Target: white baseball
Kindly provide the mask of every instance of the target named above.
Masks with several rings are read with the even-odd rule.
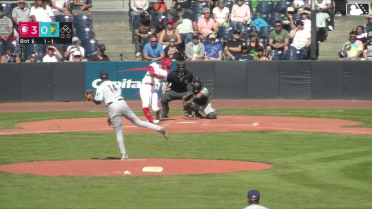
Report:
[[[131,175],[131,172],[127,170],[125,172],[124,170],[124,175]]]

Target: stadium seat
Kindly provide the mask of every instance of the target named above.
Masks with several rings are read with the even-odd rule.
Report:
[[[193,1],[192,6],[192,10],[194,14],[197,13],[202,13],[204,8],[210,8],[210,4],[207,2],[203,2]]]
[[[257,4],[256,8],[256,12],[263,13],[270,13],[274,10],[274,6],[275,6],[274,2],[270,1],[259,1]]]
[[[276,2],[274,11],[278,13],[282,13],[284,14],[287,8],[292,5],[292,1],[287,1],[283,0],[285,1],[278,1]]]
[[[232,9],[233,4],[234,6],[234,1],[230,0],[226,0],[228,1],[225,1],[224,6],[228,8],[229,8],[229,12],[231,13]]]
[[[293,14],[293,19],[294,21],[299,20],[301,20],[301,15],[297,13]]]
[[[268,13],[263,13],[257,12],[253,15],[253,19],[262,19],[266,21],[268,24],[270,20],[270,14]]]
[[[280,20],[281,21],[285,20],[285,14],[281,13],[274,12],[270,14],[270,18],[269,25],[274,26],[276,21]]]
[[[241,34],[241,37],[247,39],[251,34],[251,33],[255,31],[253,27],[252,29],[252,26],[248,25],[244,25],[240,30]]]
[[[86,27],[91,27],[92,25],[92,21],[91,17],[84,15],[78,15],[73,18],[73,23],[75,27],[77,30],[82,28],[83,30]]]
[[[261,38],[267,38],[272,30],[273,30],[273,27],[269,25],[270,26],[266,26],[260,27],[260,29],[258,33],[258,36]]]
[[[82,43],[85,42],[89,42],[90,40],[95,38],[95,35],[92,29],[88,27],[86,27],[82,32],[81,30],[78,34],[77,32],[77,36],[78,36]]]
[[[233,36],[233,31],[232,27],[220,26],[218,32],[218,36],[217,36],[220,40],[223,43],[232,38]]]
[[[92,39],[90,41],[86,43],[82,43],[82,45],[85,50],[85,55],[88,56],[93,54],[97,52],[98,50],[98,42],[96,40]]]
[[[287,53],[284,58],[286,60],[303,60],[303,52],[300,50],[295,49],[297,48],[291,47],[290,47]]]
[[[72,16],[62,15],[56,15],[55,18],[57,22],[73,22],[73,20]]]
[[[271,50],[270,54],[268,54],[272,56],[272,60],[284,60],[284,54],[282,50]]]
[[[7,3],[0,3],[2,6],[4,10],[3,9],[4,15],[4,16],[11,17],[11,5]]]

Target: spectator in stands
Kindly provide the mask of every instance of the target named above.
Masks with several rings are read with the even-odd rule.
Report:
[[[73,54],[73,62],[82,62],[86,61],[85,57],[84,59],[80,51],[74,51]]]
[[[289,35],[289,38],[292,39],[292,44],[289,46],[301,51],[303,54],[304,59],[308,59],[309,53],[309,48],[311,44],[311,35],[309,31],[305,30],[304,29],[304,25],[302,21],[300,20],[298,20],[295,22],[296,28],[291,31]]]
[[[28,56],[28,59],[24,62],[27,63],[35,63],[40,62],[37,57],[37,53],[33,51],[34,52],[30,52],[32,53]]]
[[[172,39],[176,40],[176,43],[174,44],[178,45],[182,43],[181,37],[178,31],[178,30],[175,29],[174,25],[174,21],[173,19],[169,19],[167,22],[167,24],[166,29],[161,32],[160,35],[159,39],[159,43],[163,45],[164,48],[169,45],[169,41]]]
[[[230,60],[228,61],[235,60],[236,55],[241,52],[241,46],[242,42],[240,39],[240,31],[238,30],[234,30],[233,34],[233,38],[232,39],[227,41],[224,48],[225,56],[225,60]]]
[[[156,26],[155,27],[155,34],[158,39],[160,38],[160,35],[162,31],[166,29],[166,27],[165,27],[163,19],[159,19]]]
[[[26,7],[26,3],[25,0],[18,0],[18,6],[13,9],[12,12],[12,19],[14,24],[14,28],[18,31],[20,21],[21,22],[29,22],[31,21],[30,16],[30,9]]]
[[[283,29],[287,30],[289,32],[296,27],[294,23],[295,20],[294,19],[295,10],[294,7],[288,7],[286,10],[284,19],[282,23],[282,25]]]
[[[263,48],[265,47],[263,43],[259,41],[257,32],[253,32],[250,34],[250,38],[247,44],[248,46],[248,53],[253,56],[258,54],[257,53],[258,48]]]
[[[58,51],[56,47],[52,45],[49,45],[47,48],[47,54],[43,57],[42,62],[60,62],[63,58],[62,54]]]
[[[198,33],[204,37],[202,38],[208,38],[209,35],[212,34],[216,35],[218,31],[218,28],[214,21],[210,16],[210,9],[208,8],[204,8],[203,11],[203,16],[200,17],[198,21]]]
[[[301,9],[297,12],[301,15],[301,19],[304,25],[304,30],[307,30],[311,32],[311,21],[310,17],[311,13],[309,9],[310,8],[303,8],[305,9]]]
[[[175,39],[172,38],[169,42],[169,44],[164,50],[165,53],[165,57],[168,57],[174,61],[183,61],[184,59],[183,51],[180,45],[176,45],[175,42],[176,42]]]
[[[143,16],[145,17],[140,19],[141,24],[136,30],[135,28],[133,39],[134,39],[135,49],[135,54],[136,58],[141,57],[141,53],[140,44],[143,46],[149,42],[150,38],[150,36],[154,33],[154,29],[150,27],[150,20],[149,16]]]
[[[92,0],[73,0],[73,4],[72,13],[74,16],[81,15],[91,16],[93,14],[88,10],[93,7],[92,2]]]
[[[109,57],[105,54],[106,49],[105,44],[99,44],[98,47],[98,49],[97,53],[93,54],[88,57],[88,61],[110,61]]]
[[[55,20],[55,16],[53,12],[51,7],[48,4],[47,0],[38,0],[36,4],[35,4],[31,7],[30,12],[31,21],[34,22],[54,22]]]
[[[20,57],[19,56],[15,54],[13,49],[9,49],[8,51],[7,49],[7,52],[3,57],[2,59],[4,59],[4,62],[2,63],[20,63],[21,61]]]
[[[267,45],[267,51],[276,50],[281,50],[285,53],[287,52],[289,44],[289,35],[287,31],[283,29],[282,28],[282,22],[279,20],[275,22],[275,29],[269,33],[269,42]]]
[[[311,7],[311,1],[309,0],[294,0],[292,3],[293,8],[295,9],[295,13],[298,12],[299,9],[302,9],[306,7],[309,8]]]
[[[332,31],[334,28],[334,14],[333,9],[332,0],[319,0],[315,1],[315,4],[317,12],[325,12],[329,14],[330,20],[328,27],[328,30]]]
[[[246,43],[242,43],[241,49],[241,53],[238,53],[235,57],[235,61],[243,61],[254,60],[254,57],[253,56],[248,54],[248,45]]]
[[[257,56],[254,57],[254,60],[261,61],[268,61],[272,60],[272,57],[270,56],[266,56],[264,48],[258,48],[257,51]]]
[[[9,50],[12,45],[11,38],[13,34],[13,27],[12,20],[4,15],[4,9],[1,3],[0,6],[0,63],[4,63],[6,62],[7,50]]]
[[[178,18],[175,23],[174,26],[179,32],[183,46],[183,48],[185,44],[188,43],[192,41],[193,31],[192,15],[190,13],[186,13],[184,12],[184,8],[179,8],[181,9],[177,9],[178,13]]]
[[[168,20],[169,19],[177,20],[178,9],[182,9],[180,8],[178,8],[177,0],[172,0],[171,3],[170,8],[168,8],[167,12],[168,16]]]
[[[72,40],[72,45],[67,47],[67,48],[64,54],[65,60],[67,60],[71,62],[74,61],[74,57],[73,55],[75,51],[79,51],[80,53],[80,55],[83,59],[85,56],[85,49],[81,46],[80,39],[77,37],[73,37]]]
[[[69,16],[71,15],[70,10],[70,5],[69,0],[52,0],[52,4],[53,12],[55,16],[60,15],[65,15]]]
[[[245,5],[245,0],[237,0],[237,3],[233,5],[230,17],[230,24],[234,29],[239,28],[239,29],[244,25],[249,24],[251,21],[251,12],[249,7],[246,3]]]
[[[355,31],[351,31],[349,34],[349,39],[348,41],[344,43],[343,50],[343,55],[344,57],[340,59],[342,60],[359,60],[362,55],[364,48],[364,46],[362,42],[356,39],[356,33]]]
[[[228,23],[230,11],[229,8],[224,6],[224,0],[218,0],[218,4],[216,8],[215,6],[212,11],[215,23],[218,25],[216,26],[228,26]]]
[[[137,15],[144,14],[142,13],[148,14],[147,9],[148,11],[149,5],[149,0],[130,0],[131,13],[130,11],[130,13],[132,17],[136,15]]]
[[[192,17],[193,13],[192,8],[192,0],[177,0],[177,8],[180,9],[182,8],[183,9],[183,13],[186,14],[187,14]],[[198,20],[194,20],[192,21],[196,21]]]
[[[221,61],[222,59],[222,45],[218,42],[216,40],[216,36],[213,34],[212,33],[209,37],[209,42],[205,44],[205,55],[204,60],[206,61],[210,60],[211,61]]]
[[[158,0],[155,4],[154,2],[153,8],[155,13],[161,15],[165,14],[167,11],[167,6],[165,2],[163,1],[165,0]]]
[[[363,53],[363,55],[364,59],[368,61],[372,61],[372,36],[368,36],[365,46]]]
[[[358,25],[355,30],[356,32],[356,39],[362,41],[364,43],[366,42],[368,34],[365,30],[363,26],[362,25]]]
[[[158,61],[162,60],[165,56],[164,50],[162,45],[159,43],[158,42],[158,38],[155,36],[151,36],[150,40],[151,41],[144,46],[143,55],[143,59],[146,61]]]
[[[202,61],[204,60],[205,50],[204,44],[199,41],[199,37],[198,35],[194,35],[192,41],[186,44],[185,49],[185,55],[186,61]]]

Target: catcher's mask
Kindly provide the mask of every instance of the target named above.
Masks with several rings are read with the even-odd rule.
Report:
[[[194,94],[196,94],[200,92],[202,87],[202,82],[200,78],[198,77],[197,77],[192,81],[191,86],[192,84],[192,90]]]
[[[162,62],[162,66],[164,66],[168,69],[170,69],[172,65],[172,60],[169,58],[167,57],[163,59]]]
[[[184,74],[185,68],[185,63],[183,62],[178,62],[177,66],[177,70],[176,70],[178,75],[181,76],[185,75]]]

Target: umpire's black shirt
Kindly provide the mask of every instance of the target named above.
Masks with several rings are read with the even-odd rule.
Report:
[[[167,77],[167,81],[170,85],[170,89],[178,93],[186,92],[188,91],[187,87],[189,83],[191,83],[193,79],[193,75],[191,72],[187,71],[185,71],[183,76],[179,76],[176,70],[172,72],[170,72]]]

